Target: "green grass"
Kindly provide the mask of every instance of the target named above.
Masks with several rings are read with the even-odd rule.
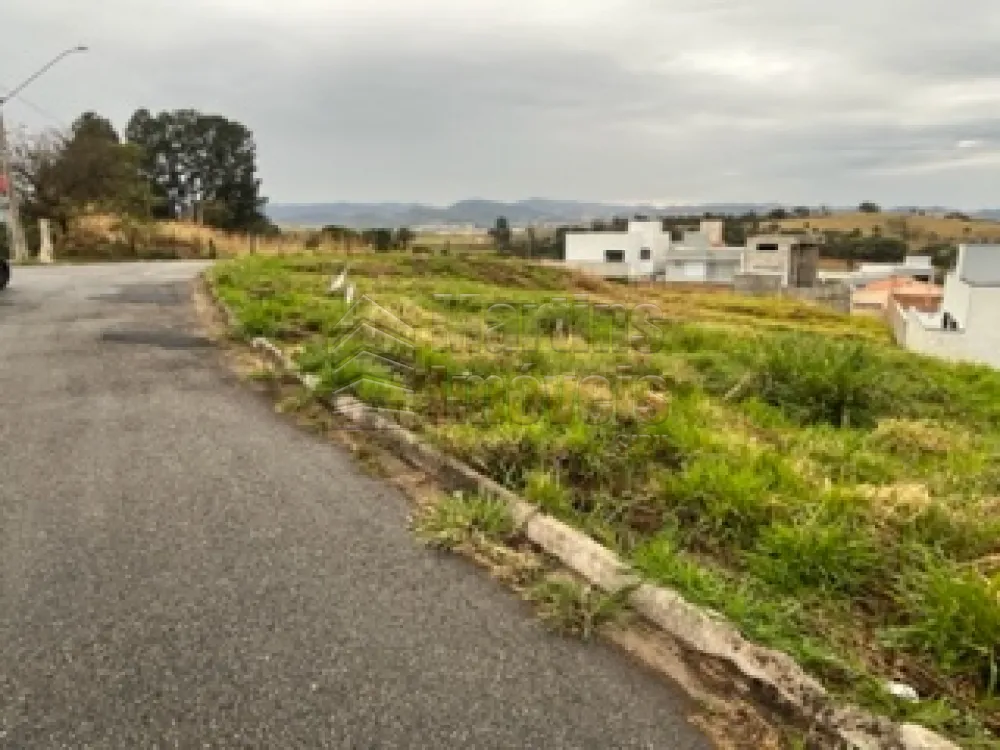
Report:
[[[622,620],[627,613],[627,600],[631,589],[626,589],[610,594],[561,576],[549,575],[529,590],[529,599],[536,604],[540,617],[554,632],[587,640],[594,637],[603,628]]]
[[[676,588],[693,601],[719,610],[753,639],[787,651],[836,691],[875,709],[941,729],[969,747],[998,746],[998,645],[1000,636],[1000,372],[928,359],[897,350],[883,325],[794,301],[617,285],[507,259],[373,255],[345,258],[251,258],[214,267],[216,287],[238,314],[243,334],[272,336],[331,392],[365,375],[380,382],[408,382],[414,395],[401,399],[376,385],[361,389],[365,399],[418,413],[426,438],[629,558],[650,578]],[[347,261],[357,287],[414,329],[413,372],[407,375],[384,363],[365,361],[343,368],[344,350],[333,353],[347,305],[324,293],[330,278]],[[422,521],[424,532],[444,547],[463,544],[479,535],[503,539],[506,527],[500,509],[476,499],[451,499]],[[916,686],[925,701],[903,705],[878,687],[892,677]],[[567,592],[551,590],[546,601],[558,611],[576,611]],[[361,338],[355,350],[380,343]],[[379,349],[400,359],[403,349]]]
[[[451,551],[465,544],[475,544],[480,541],[504,542],[512,537],[514,530],[514,521],[506,504],[488,498],[456,494],[447,497],[425,509],[415,521],[415,531],[428,545]]]

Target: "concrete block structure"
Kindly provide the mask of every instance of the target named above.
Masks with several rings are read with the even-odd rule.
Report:
[[[803,235],[763,235],[753,237],[748,240],[742,263],[741,273],[750,275],[777,276],[783,288],[806,288],[816,286],[818,280],[819,246],[809,238]]]

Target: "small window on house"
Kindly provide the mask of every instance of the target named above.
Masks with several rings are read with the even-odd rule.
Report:
[[[623,250],[605,250],[605,262],[609,264],[620,263],[624,263],[625,259],[625,254]]]
[[[757,250],[761,252],[778,252],[779,248],[778,244],[770,243],[765,243],[757,245]]]
[[[651,260],[651,248],[647,247],[642,247],[640,253],[640,261],[647,261]]]

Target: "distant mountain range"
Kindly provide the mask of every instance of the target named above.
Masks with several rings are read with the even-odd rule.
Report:
[[[776,203],[747,204],[735,203],[704,204],[684,206],[658,206],[650,204],[628,205],[533,198],[514,202],[504,202],[480,199],[463,200],[445,208],[415,203],[353,203],[275,204],[268,206],[267,213],[273,221],[287,226],[314,227],[337,225],[359,229],[384,227],[388,228],[436,225],[492,227],[498,216],[505,216],[512,226],[585,223],[592,220],[634,215],[671,216],[700,215],[705,213],[738,215],[750,212],[765,213],[783,205]],[[1000,219],[1000,209],[967,213],[978,218]],[[940,207],[918,207],[929,212],[945,212],[952,209]],[[899,207],[886,210],[909,211],[911,207]],[[845,207],[832,209],[836,211],[849,211],[855,209]]]

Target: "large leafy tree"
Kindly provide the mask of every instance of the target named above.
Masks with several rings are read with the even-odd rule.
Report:
[[[54,220],[65,232],[71,216],[92,209],[123,213],[146,213],[149,203],[149,192],[145,182],[138,173],[139,153],[135,147],[121,143],[113,125],[106,119],[91,111],[79,116],[67,132],[51,131],[32,138],[23,138],[15,147],[14,169],[18,186],[25,198],[25,212],[28,217],[46,217]]]
[[[155,197],[154,214],[161,219],[185,216],[202,220],[207,224],[229,230],[256,230],[268,225],[262,211],[267,200],[260,195],[260,181],[257,176],[256,149],[252,132],[242,124],[217,115],[208,115],[189,109],[153,114],[141,108],[132,117],[126,129],[126,140],[141,150],[140,171],[151,187]]]

